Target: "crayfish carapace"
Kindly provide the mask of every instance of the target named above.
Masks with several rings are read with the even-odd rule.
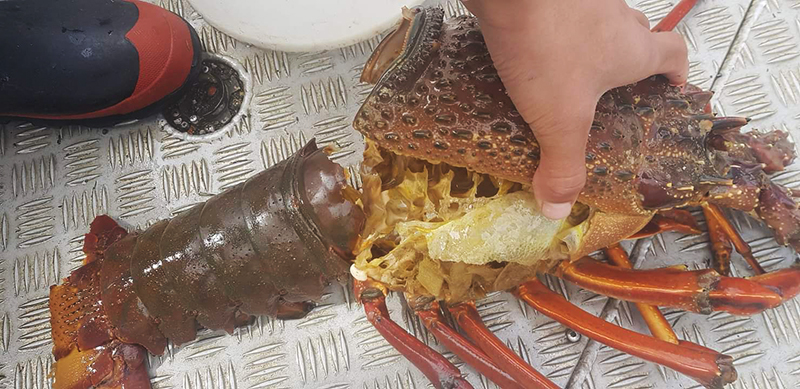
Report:
[[[776,306],[800,292],[800,266],[766,274],[721,209],[730,208],[748,212],[772,228],[779,243],[800,249],[800,213],[791,191],[772,182],[767,175],[781,170],[795,159],[794,146],[783,132],[740,133],[747,119],[714,117],[707,108],[712,95],[693,86],[673,87],[660,75],[607,92],[598,102],[586,152],[587,184],[567,219],[555,222],[541,217],[529,186],[541,154],[533,132],[515,109],[494,67],[476,19],[468,16],[444,20],[442,9],[406,10],[400,27],[384,39],[366,65],[361,80],[376,84],[355,118],[354,127],[368,138],[362,169],[362,198],[367,219],[356,261],[357,288],[374,325],[441,387],[463,387],[456,368],[428,349],[388,321],[382,299],[386,291],[400,291],[440,343],[502,387],[556,387],[493,336],[481,322],[472,301],[492,291],[509,290],[537,310],[588,337],[688,375],[706,386],[717,387],[736,379],[731,357],[679,339],[655,306],[666,306],[706,314],[716,311],[748,316]],[[671,230],[700,233],[687,207],[703,207],[714,249],[713,269],[694,271],[677,268],[634,271],[618,242]],[[549,273],[596,293],[637,303],[654,337],[642,335],[610,324],[580,310],[536,280],[539,273]],[[729,263],[732,246],[745,258],[756,275],[748,279],[730,278]],[[684,1],[654,29],[671,29],[696,1]],[[448,310],[467,337],[447,326],[440,311]],[[602,263],[586,255],[604,248],[611,264]]]
[[[533,133],[514,108],[494,68],[475,19],[467,16],[444,20],[442,9],[406,10],[398,29],[384,39],[365,67],[362,80],[377,84],[354,119],[354,127],[366,137],[360,193],[348,185],[344,171],[311,143],[286,160],[171,219],[159,222],[139,233],[129,233],[106,216],[97,217],[85,239],[86,264],[51,290],[50,306],[54,344],[56,388],[149,388],[144,352],[163,353],[168,338],[178,345],[194,338],[198,326],[229,331],[259,314],[289,319],[305,316],[327,284],[354,276],[355,291],[375,328],[439,388],[470,388],[452,363],[392,322],[384,302],[386,291],[403,292],[410,306],[434,336],[453,353],[503,388],[557,387],[510,350],[483,325],[472,301],[492,291],[509,291],[540,312],[590,338],[687,375],[708,387],[721,387],[737,378],[731,357],[678,338],[657,307],[665,306],[706,314],[719,310],[747,316],[779,305],[800,293],[800,266],[766,273],[721,210],[726,207],[747,212],[769,225],[779,243],[800,249],[800,216],[794,192],[771,181],[768,175],[783,169],[795,159],[794,147],[783,132],[741,133],[746,119],[714,117],[707,109],[711,94],[694,87],[674,88],[658,76],[607,92],[598,104],[586,154],[588,182],[569,218],[555,222],[541,216],[529,186],[540,152]],[[699,234],[699,228],[686,207],[702,207],[713,246],[713,269],[691,271],[678,267],[634,271],[618,242],[674,230]],[[549,289],[536,278],[547,272],[596,293],[636,303],[653,336],[627,330],[588,314]],[[746,259],[756,275],[747,279],[729,277],[729,260],[733,248]],[[672,29],[696,1],[684,0],[655,28]],[[466,336],[445,324],[442,310],[450,311]],[[587,255],[605,249],[609,264]]]

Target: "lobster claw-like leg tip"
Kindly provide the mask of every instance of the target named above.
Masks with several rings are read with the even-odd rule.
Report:
[[[720,378],[718,384],[721,387],[730,384],[734,382],[738,379],[738,373],[734,366],[734,360],[732,356],[726,355],[720,355],[717,360],[717,363],[720,368],[721,372]]]

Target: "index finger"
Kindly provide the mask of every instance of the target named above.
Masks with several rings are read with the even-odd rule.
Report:
[[[657,32],[651,34],[650,44],[651,56],[656,60],[652,62],[653,65],[652,74],[661,74],[668,78],[673,85],[683,85],[687,82],[689,70],[688,49],[684,39],[681,35],[676,32]]]

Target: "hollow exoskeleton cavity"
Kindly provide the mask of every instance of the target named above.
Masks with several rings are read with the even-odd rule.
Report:
[[[361,241],[356,253],[356,271],[393,289],[412,294],[432,296],[454,302],[478,298],[491,291],[506,289],[568,257],[580,248],[581,239],[588,225],[589,209],[581,204],[576,205],[571,216],[563,220],[550,220],[541,214],[532,192],[527,186],[442,163],[435,163],[398,155],[381,149],[372,142],[368,141],[362,167],[362,201],[367,218]]]

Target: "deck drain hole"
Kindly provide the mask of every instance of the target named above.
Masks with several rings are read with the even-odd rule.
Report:
[[[235,64],[223,58],[214,56],[207,56],[203,59],[201,72],[197,81],[188,87],[187,91],[175,102],[165,107],[162,113],[168,125],[178,132],[194,137],[206,137],[225,128],[240,115],[247,93],[247,81],[240,73]]]

